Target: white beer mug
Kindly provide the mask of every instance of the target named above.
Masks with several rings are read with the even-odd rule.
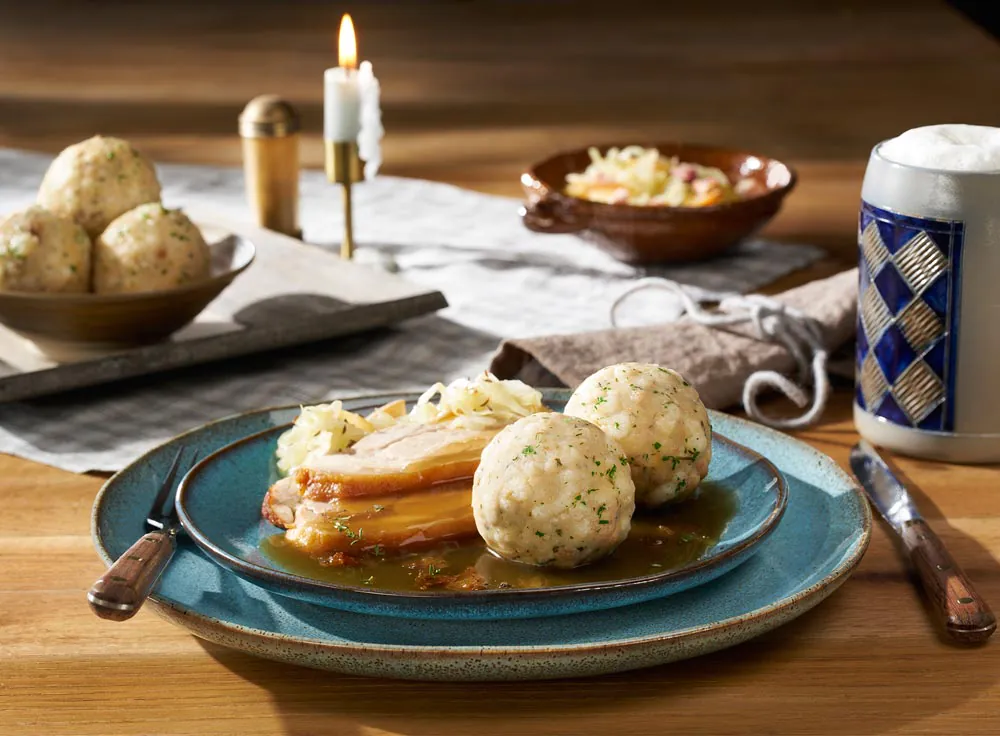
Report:
[[[956,462],[1000,462],[1000,129],[979,126],[945,125],[914,129],[873,148],[864,180],[859,225],[859,280],[857,378],[854,417],[859,433],[872,442],[906,454]]]

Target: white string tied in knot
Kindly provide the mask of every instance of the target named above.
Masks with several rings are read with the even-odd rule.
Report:
[[[799,383],[806,383],[811,375],[813,386],[812,403],[803,388],[776,371],[764,370],[753,372],[743,386],[742,400],[745,413],[756,421],[776,428],[797,429],[806,427],[818,420],[825,408],[830,392],[827,365],[829,354],[823,342],[821,327],[817,321],[807,315],[772,298],[757,294],[745,295],[729,292],[692,291],[677,282],[657,277],[640,279],[615,299],[610,314],[612,326],[618,326],[617,311],[627,298],[642,290],[655,289],[670,292],[679,298],[686,314],[695,322],[711,327],[735,326],[745,324],[753,325],[758,340],[779,344],[791,354],[797,366]],[[778,418],[766,415],[757,404],[758,394],[767,389],[777,390],[800,408],[810,407],[798,417]],[[717,310],[709,311],[703,307],[703,303],[718,303]]]

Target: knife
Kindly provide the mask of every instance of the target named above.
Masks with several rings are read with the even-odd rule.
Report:
[[[862,439],[851,451],[850,464],[871,502],[900,538],[916,571],[936,617],[950,639],[961,644],[975,644],[985,642],[996,630],[996,620],[988,605],[979,595],[968,578],[948,552],[941,540],[922,517],[902,482],[896,477],[874,447]]]

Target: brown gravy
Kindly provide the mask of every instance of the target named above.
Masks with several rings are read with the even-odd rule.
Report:
[[[480,538],[457,542],[444,542],[430,549],[379,558],[364,558],[359,566],[325,566],[284,542],[283,534],[275,534],[265,538],[259,546],[263,554],[287,572],[304,577],[337,584],[406,592],[423,590],[418,576],[426,580],[427,575],[457,575],[472,567],[485,582],[487,588],[537,588],[619,580],[659,573],[679,568],[696,560],[718,541],[737,508],[738,501],[733,491],[712,483],[704,483],[694,497],[676,506],[654,511],[637,511],[629,537],[612,555],[596,563],[570,570],[539,568],[503,560],[492,555]]]

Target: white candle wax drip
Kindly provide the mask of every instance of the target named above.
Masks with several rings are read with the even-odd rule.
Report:
[[[358,73],[361,105],[360,112],[360,130],[358,137],[359,155],[365,163],[364,175],[366,179],[371,179],[378,173],[382,159],[380,142],[384,134],[381,118],[380,101],[380,87],[378,79],[374,76],[371,63],[363,60]]]

